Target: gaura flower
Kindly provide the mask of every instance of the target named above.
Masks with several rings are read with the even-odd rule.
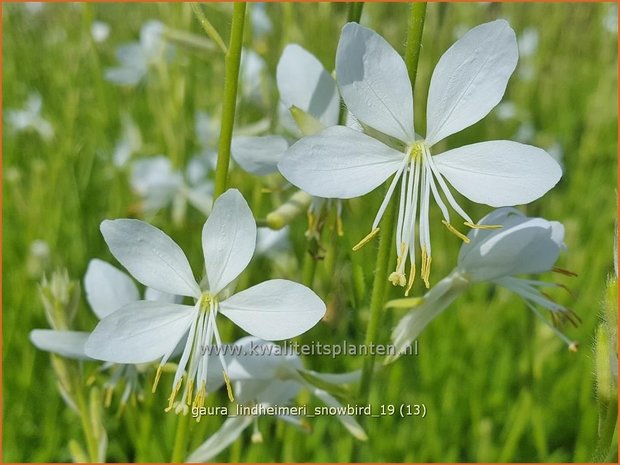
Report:
[[[132,163],[130,181],[133,189],[142,199],[141,209],[148,216],[154,215],[160,210],[172,204],[172,217],[175,224],[181,224],[184,220],[188,203],[205,215],[209,214],[212,205],[213,183],[208,177],[210,166],[209,160],[204,156],[196,156],[189,161],[185,172],[174,169],[169,158],[162,155],[138,159]]]
[[[239,339],[233,346],[237,353],[231,360],[229,366],[229,374],[234,386],[236,401],[247,408],[255,405],[266,406],[283,406],[291,404],[301,390],[306,389],[329,407],[343,407],[339,400],[325,390],[312,384],[308,379],[317,380],[321,383],[339,388],[346,384],[351,384],[359,381],[360,372],[342,373],[319,373],[305,369],[300,358],[295,354],[283,352],[280,347],[253,337]],[[262,442],[262,435],[258,428],[258,415],[231,415],[224,422],[220,429],[188,456],[187,462],[205,462],[210,460],[235,441],[245,429],[253,425],[254,429],[252,436],[252,442]],[[352,415],[336,416],[346,429],[356,438],[363,441],[367,440],[367,434]],[[302,417],[286,415],[275,415],[279,419],[285,421],[307,432],[309,428]]]
[[[345,199],[357,197],[370,192],[392,176],[387,193],[372,224],[371,232],[354,249],[361,247],[378,233],[380,220],[399,182],[400,188],[396,233],[397,266],[389,278],[392,283],[411,289],[415,278],[417,237],[421,253],[421,276],[428,288],[431,262],[431,248],[429,215],[431,195],[439,207],[447,228],[466,242],[466,237],[452,226],[446,202],[471,227],[477,227],[454,198],[446,182],[470,200],[496,207],[528,203],[540,197],[556,184],[562,175],[558,164],[542,149],[510,141],[489,141],[465,146],[433,155],[433,147],[443,139],[479,121],[500,101],[518,58],[515,34],[505,20],[498,20],[473,28],[446,51],[439,61],[432,75],[427,104],[427,133],[425,138],[415,134],[412,90],[404,60],[383,38],[371,30],[354,23],[344,25],[336,56],[336,74],[341,94],[349,110],[372,136],[341,126],[328,128],[316,135],[303,138],[290,148],[279,163],[279,169],[290,182],[313,195]],[[407,259],[410,263],[409,277],[405,276]]]
[[[290,44],[285,48],[277,66],[276,79],[281,101],[285,109],[293,115],[293,123],[284,126],[296,140],[302,135],[314,134],[328,127],[338,125],[340,110],[340,97],[335,80],[316,57],[297,44]],[[233,138],[231,153],[234,159],[244,171],[263,177],[278,172],[278,163],[289,147],[291,138],[277,135],[237,136]],[[308,205],[308,236],[317,237],[325,217],[333,207],[336,211],[336,229],[342,234],[341,212],[342,208],[341,202],[319,197],[312,198],[305,194],[297,194],[286,206],[271,213],[267,218],[268,224],[275,229],[282,228],[290,219],[288,214],[300,211],[293,204]]]
[[[207,374],[209,363],[206,349],[214,343],[219,348],[222,344],[216,321],[217,315],[221,313],[250,334],[270,341],[294,337],[312,328],[325,313],[325,305],[315,293],[303,285],[280,279],[269,280],[233,295],[233,283],[251,260],[256,244],[256,227],[251,211],[238,190],[230,189],[217,199],[203,229],[202,238],[206,275],[199,285],[195,279],[187,259],[176,243],[160,230],[142,221],[126,219],[104,221],[101,225],[102,234],[112,253],[138,281],[160,291],[194,298],[194,305],[187,305],[142,301],[127,305],[102,320],[87,340],[85,350],[89,357],[117,363],[143,363],[161,359],[153,390],[155,389],[163,366],[169,359],[178,343],[186,337],[186,342],[175,374],[167,412],[176,406],[175,411],[186,413],[190,405],[203,407],[207,389]],[[229,386],[225,358],[220,351],[219,356],[225,380]],[[183,386],[185,380],[181,401],[174,403],[177,395]]]
[[[104,318],[125,305],[140,300],[140,294],[132,279],[125,273],[113,266],[101,260],[93,259],[89,264],[84,279],[84,286],[86,293],[86,299],[96,316],[100,319]],[[80,360],[92,360],[85,352],[84,347],[90,333],[81,331],[36,329],[30,332],[30,340],[38,349],[55,353],[63,357]],[[132,364],[122,365],[107,363],[102,366],[100,370],[110,370],[111,374],[110,379],[106,381],[104,388],[106,392],[106,404],[110,405],[112,393],[119,384],[124,380],[124,389],[120,399],[121,405],[126,404],[131,394],[139,393],[140,389],[139,373],[145,370]],[[147,288],[143,297],[147,300],[172,303],[177,301],[177,297]]]
[[[138,84],[147,74],[150,67],[165,62],[173,50],[166,42],[164,38],[165,25],[160,22],[155,20],[148,20],[141,28],[139,42],[131,42],[120,46],[117,50],[116,55],[121,66],[109,68],[105,71],[105,79],[115,84],[121,85],[132,86]]]
[[[54,129],[50,122],[41,116],[41,112],[43,104],[41,95],[36,92],[34,92],[29,95],[27,100],[23,109],[5,109],[5,116],[6,122],[11,131],[17,132],[34,131],[40,135],[42,139],[48,141],[54,137]]]
[[[557,303],[541,289],[565,286],[555,283],[514,277],[515,275],[539,273],[553,271],[570,275],[574,274],[553,266],[564,248],[564,228],[561,223],[540,218],[530,218],[513,208],[496,209],[481,220],[480,225],[502,225],[499,229],[479,229],[470,231],[468,237],[469,241],[461,246],[457,267],[445,278],[436,285],[423,297],[416,302],[412,310],[401,319],[392,333],[396,356],[387,360],[391,361],[404,351],[426,326],[472,285],[482,282],[488,282],[504,287],[517,294],[538,317],[543,318],[536,306],[549,310],[554,324],[567,320],[576,325],[580,320],[572,311]],[[551,326],[552,330],[565,342],[572,351],[577,350],[577,344],[570,340],[555,327]],[[405,305],[409,299],[402,299],[389,304],[396,306]]]

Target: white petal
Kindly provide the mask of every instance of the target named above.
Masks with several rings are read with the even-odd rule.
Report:
[[[337,415],[337,418],[350,433],[357,439],[365,442],[368,438],[364,430],[352,415]],[[323,401],[328,407],[338,408],[342,408],[343,406],[338,400],[326,391],[318,388],[313,390],[313,394]]]
[[[392,174],[397,171],[405,155],[364,134],[343,126],[336,126],[326,129],[317,135],[305,137],[293,145],[286,153],[278,165],[280,172],[293,184],[312,195],[327,198],[352,198],[368,193],[384,182]]]
[[[336,74],[341,93],[347,107],[356,118],[375,129],[405,142],[411,142],[415,139],[414,130],[413,101],[412,90],[405,63],[400,55],[377,33],[356,23],[348,23],[343,28],[336,55]]]
[[[221,303],[221,312],[244,330],[253,335],[266,340],[280,340],[294,337],[305,332],[314,326],[325,315],[326,307],[322,300],[311,290],[305,286],[287,280],[275,279],[266,281],[234,295]]]
[[[505,225],[501,229],[497,229],[480,241],[463,246],[459,258],[459,267],[467,272],[473,280],[480,281],[494,280],[506,276],[529,273],[538,273],[548,271],[552,268],[560,253],[563,243],[563,227],[555,222],[550,222],[541,218],[523,218],[519,221],[515,221],[512,225]]]
[[[500,101],[504,93],[510,76],[515,69],[518,58],[518,51],[515,33],[505,20],[497,20],[473,28],[447,50],[440,59],[432,75],[428,96],[427,111],[427,143],[431,145],[477,122],[489,113]]]
[[[216,200],[211,213],[204,225],[202,233],[202,244],[210,292],[216,294],[229,284],[246,268],[254,253],[256,242],[256,224],[249,206],[239,191],[235,189],[229,189]]]
[[[84,284],[86,295],[86,299],[96,315],[101,319],[130,302],[136,301],[140,299],[139,292],[132,279],[125,273],[104,261],[97,259],[93,259],[89,263],[84,279]]]
[[[38,349],[58,354],[64,357],[85,360],[91,360],[85,353],[84,346],[90,334],[89,332],[66,331],[61,331],[40,329],[36,329],[30,332],[30,340]]]
[[[489,205],[494,207],[509,206],[529,203],[541,197],[558,182],[562,174],[561,168],[553,158],[542,149],[510,141],[490,141],[465,146],[442,153],[433,157],[433,161],[439,170],[458,191],[472,201]]]
[[[187,457],[186,462],[191,463],[197,463],[206,462],[210,460],[235,441],[241,434],[244,430],[252,424],[253,417],[249,416],[239,416],[226,419],[219,430],[213,434],[201,445]]]
[[[195,307],[150,301],[139,301],[128,305],[104,318],[97,326],[86,343],[85,350],[87,355],[96,359],[117,363],[145,363],[153,361],[172,351],[187,331],[190,325],[195,319],[196,311]]]
[[[250,173],[261,176],[277,172],[277,165],[289,145],[285,138],[278,136],[238,136],[232,139],[231,153],[235,161],[240,165],[242,169]]]
[[[308,113],[322,122],[326,126],[338,125],[338,120],[340,108],[340,97],[334,79],[315,56],[296,44],[286,46],[278,63],[276,76],[278,89],[282,100],[288,108],[295,106]]]
[[[111,252],[118,261],[141,283],[161,291],[177,295],[199,297],[200,289],[196,282],[189,264],[182,250],[172,239],[160,230],[142,221],[130,219],[120,219],[118,220],[106,220],[101,223],[100,229]]]
[[[156,301],[164,303],[182,303],[182,297],[160,291],[150,287],[147,287],[144,294],[144,300],[152,301]]]

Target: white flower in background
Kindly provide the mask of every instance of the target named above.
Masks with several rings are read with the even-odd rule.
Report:
[[[618,33],[618,5],[615,3],[607,4],[607,10],[606,14],[602,17],[602,24],[605,30],[607,30],[609,33],[617,35]]]
[[[265,227],[261,227],[257,228],[257,233],[256,256],[264,256],[268,258],[272,258],[276,257],[281,253],[290,249],[289,232],[288,226],[287,226],[279,230],[275,230]]]
[[[86,293],[86,298],[92,310],[99,319],[104,318],[125,305],[140,300],[140,294],[132,279],[125,273],[113,266],[101,260],[93,259],[89,264],[84,279],[84,286]],[[41,350],[55,353],[64,357],[81,360],[93,360],[85,354],[84,346],[90,333],[81,331],[64,331],[44,329],[36,329],[30,332],[30,338],[34,345]],[[121,365],[106,363],[101,369],[111,371],[110,379],[105,383],[106,397],[106,402],[109,406],[112,393],[122,379],[124,383],[124,389],[120,399],[121,405],[125,404],[132,393],[138,393],[140,389],[139,375],[141,368],[134,365]],[[178,301],[177,297],[148,288],[145,292],[145,299],[155,301],[172,303]]]
[[[113,68],[108,68],[105,73],[105,79],[116,84],[132,86],[138,84],[146,75],[150,67],[164,62],[168,57],[173,49],[167,44],[163,36],[165,29],[165,25],[158,21],[150,20],[143,25],[140,32],[140,41],[128,43],[118,47],[116,55],[121,66]]]
[[[252,32],[255,38],[260,38],[269,34],[273,31],[273,24],[266,11],[266,5],[262,2],[251,3],[250,12],[250,19],[252,26]]]
[[[247,406],[257,405],[264,406],[283,406],[291,404],[294,399],[304,388],[329,407],[343,407],[333,395],[322,389],[313,385],[308,379],[317,379],[324,383],[337,386],[359,382],[359,372],[336,374],[326,374],[305,370],[298,355],[284,353],[274,344],[251,337],[246,337],[233,344],[241,350],[229,363],[229,374],[234,386],[236,400],[240,405]],[[220,429],[211,436],[200,446],[188,456],[187,462],[205,462],[210,460],[238,439],[244,430],[253,425],[254,429],[252,436],[252,442],[262,442],[262,435],[258,428],[258,416],[231,416],[225,420]],[[363,441],[367,439],[366,433],[353,416],[344,415],[336,417],[355,438]],[[309,430],[301,417],[280,415],[275,417],[291,424],[305,431]]]
[[[528,203],[542,196],[557,183],[561,176],[561,170],[555,161],[541,149],[505,140],[478,143],[436,154],[432,148],[440,141],[482,119],[502,98],[509,78],[516,66],[518,55],[515,34],[506,21],[498,20],[473,28],[443,54],[436,66],[431,79],[427,105],[427,135],[423,138],[415,134],[412,90],[404,60],[384,39],[373,31],[352,22],[344,26],[336,55],[336,73],[340,91],[348,109],[373,137],[342,126],[331,127],[314,136],[305,137],[291,147],[279,163],[279,169],[289,181],[312,195],[346,199],[361,196],[373,190],[393,175],[387,194],[373,222],[370,234],[357,245],[358,249],[378,233],[380,220],[399,182],[400,190],[396,232],[397,266],[389,279],[395,285],[406,286],[410,290],[415,278],[417,238],[421,252],[421,276],[428,288],[431,263],[431,246],[429,216],[431,194],[440,208],[446,227],[464,240],[468,240],[451,225],[449,211],[440,194],[469,227],[476,227],[454,198],[446,182],[470,200],[496,207]],[[410,262],[409,277],[406,276],[407,258]]]
[[[564,238],[564,226],[560,223],[539,218],[527,217],[514,208],[501,208],[490,213],[480,221],[481,225],[502,225],[501,229],[484,229],[472,230],[468,235],[469,242],[463,244],[460,250],[457,267],[445,278],[436,285],[422,298],[417,301],[413,309],[400,320],[392,334],[396,354],[402,353],[430,322],[434,319],[473,284],[481,282],[488,282],[507,288],[521,297],[529,308],[539,317],[545,321],[536,306],[549,310],[554,324],[565,319],[575,324],[579,321],[578,317],[570,310],[552,300],[541,288],[565,287],[561,284],[514,277],[515,275],[541,273],[553,270],[565,274],[574,275],[564,270],[554,267],[561,251],[565,249]],[[553,326],[553,330],[572,350],[576,350],[577,345]],[[403,304],[411,299],[402,299]]]
[[[239,93],[244,98],[258,103],[262,103],[267,77],[266,78],[267,67],[265,61],[258,53],[250,49],[244,48],[242,51],[240,66],[240,76]]]
[[[297,44],[291,44],[286,47],[278,63],[276,78],[282,106],[293,123],[287,125],[286,129],[298,138],[302,135],[309,135],[338,124],[340,109],[340,96],[335,81],[316,57]],[[233,138],[231,150],[233,158],[245,171],[260,176],[268,175],[278,172],[278,164],[290,144],[289,138],[276,135],[264,136],[237,136]],[[342,234],[341,212],[342,206],[340,201],[314,197],[310,202],[308,213],[308,236],[318,237],[318,231],[322,218],[334,207],[336,211],[336,221],[338,233]]]
[[[195,117],[194,128],[196,139],[202,150],[208,153],[214,153],[215,155],[213,158],[215,164],[216,156],[215,151],[218,141],[220,130],[220,121],[203,111],[197,111]]]
[[[36,279],[42,276],[50,266],[51,260],[51,252],[48,244],[44,240],[38,239],[30,243],[26,263],[26,269],[29,277]]]
[[[45,6],[45,2],[23,2],[22,4],[25,9],[31,14],[37,14],[41,13],[44,9],[46,5]]]
[[[181,224],[185,216],[187,202],[205,215],[209,214],[213,200],[213,182],[208,177],[210,170],[210,161],[204,157],[198,156],[191,159],[184,173],[173,168],[170,159],[161,155],[137,160],[132,164],[131,185],[134,191],[139,195],[143,202],[141,207],[146,216],[152,216],[162,209],[172,205],[172,216],[175,224]]]
[[[110,27],[108,23],[101,21],[94,21],[91,26],[91,35],[95,43],[101,43],[105,42],[108,38],[110,33]]]
[[[522,57],[531,57],[537,52],[539,43],[539,35],[538,30],[534,27],[527,27],[521,34],[518,39],[518,43],[519,55]]]
[[[10,131],[19,132],[33,131],[39,134],[44,140],[49,141],[54,135],[54,130],[50,122],[41,116],[42,104],[42,98],[36,91],[29,95],[27,100],[23,109],[19,110],[13,109],[6,109],[4,112],[6,122]]]
[[[202,231],[202,242],[206,275],[200,285],[195,279],[187,258],[177,244],[160,230],[142,221],[126,219],[103,221],[101,231],[111,252],[139,282],[160,291],[195,298],[195,305],[182,305],[143,301],[130,304],[103,319],[94,330],[86,344],[86,354],[94,358],[117,363],[145,363],[160,359],[160,368],[168,361],[178,343],[186,337],[186,343],[175,374],[167,410],[186,413],[189,405],[203,406],[207,389],[208,349],[214,342],[221,350],[222,344],[216,321],[217,315],[221,313],[250,334],[270,341],[294,337],[312,328],[324,315],[326,307],[319,297],[307,287],[287,280],[269,280],[233,295],[234,281],[249,263],[256,247],[256,226],[251,211],[239,191],[230,189],[217,199]],[[226,381],[226,362],[220,350],[219,356]],[[180,402],[174,402],[185,381],[185,385]]]
[[[122,119],[122,133],[121,137],[117,142],[112,157],[112,161],[115,166],[119,168],[124,167],[131,158],[134,155],[142,149],[143,143],[141,133],[139,128],[131,117],[125,114]]]

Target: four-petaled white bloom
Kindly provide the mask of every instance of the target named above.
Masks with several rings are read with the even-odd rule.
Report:
[[[172,216],[174,224],[181,224],[184,220],[188,203],[205,215],[209,214],[213,200],[213,181],[207,177],[211,168],[209,159],[204,156],[196,156],[190,160],[184,173],[180,170],[174,169],[169,158],[162,155],[139,159],[133,161],[130,181],[133,189],[142,199],[141,210],[148,216],[154,215],[161,209],[172,204]]]
[[[304,369],[301,359],[295,353],[287,353],[273,343],[269,343],[253,337],[245,337],[234,343],[230,352],[238,352],[229,361],[229,374],[234,386],[236,400],[241,406],[250,407],[254,405],[266,406],[284,406],[291,403],[302,389],[306,389],[328,406],[338,408],[343,406],[334,396],[323,389],[312,384],[309,379],[318,380],[322,383],[334,386],[356,383],[360,377],[360,371],[340,374],[320,373]],[[189,455],[186,462],[205,462],[210,460],[236,440],[244,430],[253,424],[254,428],[252,440],[259,443],[263,438],[258,428],[258,417],[250,415],[234,415],[225,420],[220,429]],[[356,438],[363,441],[367,439],[366,433],[353,416],[339,414],[338,419],[349,432]],[[307,431],[307,427],[298,416],[277,415],[277,417]]]
[[[54,136],[54,129],[50,122],[41,116],[41,112],[43,104],[41,95],[36,92],[32,92],[28,97],[23,109],[19,110],[15,109],[5,109],[5,116],[6,122],[10,129],[15,132],[34,131],[40,135],[44,140],[48,141]]]
[[[233,283],[251,260],[256,244],[256,225],[249,207],[238,190],[230,189],[217,199],[202,231],[202,242],[206,275],[199,285],[195,279],[186,256],[175,242],[160,230],[142,221],[126,219],[104,221],[101,225],[102,234],[112,253],[139,282],[163,292],[195,298],[195,305],[187,305],[142,301],[127,305],[103,319],[94,330],[85,346],[86,354],[93,358],[119,363],[143,363],[161,359],[160,368],[169,359],[178,343],[186,338],[184,348],[173,382],[168,409],[186,412],[189,405],[203,406],[206,394],[209,359],[207,352],[214,342],[219,348],[222,344],[216,321],[217,314],[221,313],[249,333],[266,340],[276,340],[294,337],[312,328],[325,315],[325,305],[315,293],[303,285],[280,279],[269,280],[233,295]],[[180,402],[175,405],[175,399],[185,380],[185,387]],[[226,361],[220,352],[220,359],[226,380]]]
[[[125,305],[140,300],[140,294],[133,280],[125,273],[113,266],[101,260],[93,259],[89,264],[84,279],[84,286],[86,293],[86,299],[96,316],[100,319],[104,318]],[[41,329],[36,329],[30,332],[30,340],[38,349],[55,353],[64,357],[81,360],[92,360],[85,352],[84,347],[90,333],[81,331]],[[129,364],[120,365],[107,363],[102,366],[102,370],[110,369],[112,374],[109,380],[105,382],[106,398],[106,403],[110,403],[112,392],[120,381],[124,379],[125,385],[120,401],[122,405],[126,403],[132,393],[137,391],[140,387],[138,376],[140,370],[136,366]],[[147,300],[172,303],[178,300],[176,296],[160,292],[148,287],[143,298]]]
[[[279,169],[289,181],[312,195],[346,199],[360,196],[373,190],[393,175],[387,194],[377,213],[370,233],[359,245],[363,245],[377,233],[380,220],[400,180],[400,190],[396,234],[397,267],[389,279],[394,284],[411,288],[415,275],[416,221],[421,257],[421,275],[428,288],[431,260],[429,214],[431,194],[441,210],[446,227],[463,239],[468,240],[450,224],[449,211],[440,193],[456,213],[464,219],[467,226],[476,227],[454,198],[446,182],[470,200],[496,207],[528,203],[543,195],[558,182],[562,173],[557,163],[542,149],[510,141],[492,141],[473,144],[434,155],[430,151],[438,142],[482,119],[502,98],[509,78],[516,66],[518,55],[515,34],[506,21],[498,20],[473,28],[443,54],[433,72],[427,102],[427,135],[423,138],[415,134],[412,90],[404,60],[383,38],[371,30],[352,22],[344,26],[336,55],[336,74],[341,94],[349,110],[373,137],[342,126],[328,128],[316,135],[304,138],[290,148],[279,163]],[[407,259],[410,263],[409,277],[405,276]]]
[[[414,308],[400,320],[392,334],[396,354],[402,353],[430,322],[444,310],[471,285],[480,282],[490,282],[504,287],[519,295],[536,315],[542,318],[536,306],[550,310],[554,323],[565,319],[574,323],[580,320],[572,311],[557,303],[538,288],[563,287],[559,284],[515,277],[514,275],[546,272],[552,270],[567,274],[571,273],[554,267],[561,251],[566,248],[564,241],[564,228],[561,223],[540,218],[530,218],[513,208],[506,207],[495,210],[481,220],[480,225],[502,225],[500,229],[473,229],[468,236],[469,242],[463,244],[459,253],[458,264],[451,274],[442,280],[415,304]],[[576,350],[577,345],[552,326],[553,330],[572,350]]]
[[[173,50],[166,42],[164,37],[165,25],[158,21],[154,20],[148,20],[141,28],[139,42],[133,42],[122,45],[117,49],[116,56],[121,65],[113,68],[108,68],[105,72],[105,79],[115,84],[131,86],[138,84],[147,74],[150,66],[165,62]]]

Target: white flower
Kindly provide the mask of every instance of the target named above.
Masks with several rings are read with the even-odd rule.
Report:
[[[17,132],[34,131],[40,135],[46,141],[51,139],[54,135],[54,130],[50,122],[41,116],[42,104],[42,98],[36,91],[29,95],[24,108],[20,110],[10,109],[5,110],[5,116],[7,124],[11,130]]]
[[[124,306],[140,299],[139,291],[131,278],[125,273],[113,266],[101,260],[93,259],[89,264],[84,279],[84,285],[87,301],[97,317],[102,319]],[[64,357],[81,360],[92,360],[85,352],[84,347],[90,333],[79,331],[65,331],[42,329],[36,329],[30,332],[30,340],[38,349],[55,353]],[[139,391],[140,385],[138,376],[140,371],[138,367],[131,365],[103,364],[102,370],[111,370],[112,375],[105,385],[106,395],[106,403],[110,402],[112,393],[121,380],[124,380],[124,389],[120,400],[122,405],[126,403],[130,395]],[[147,288],[145,292],[145,299],[149,300],[172,303],[178,301],[176,296],[160,292]]]
[[[150,20],[143,25],[140,32],[140,41],[128,43],[121,46],[117,49],[116,55],[121,66],[107,69],[105,73],[105,79],[116,84],[132,86],[138,84],[146,75],[150,66],[163,62],[168,57],[172,50],[166,43],[163,34],[166,28],[160,21]]]
[[[143,199],[142,209],[146,215],[150,216],[172,204],[173,208],[172,214],[175,224],[181,224],[185,216],[186,203],[188,203],[207,216],[210,211],[212,203],[213,182],[207,177],[210,169],[208,160],[201,156],[192,158],[188,164],[185,175],[179,170],[173,169],[170,159],[161,155],[137,160],[132,165],[131,181],[132,189]]]
[[[195,305],[182,305],[143,301],[128,305],[105,318],[98,324],[86,343],[86,354],[94,358],[119,363],[143,363],[161,359],[160,368],[169,359],[178,343],[187,336],[186,343],[174,378],[168,409],[186,412],[193,399],[194,405],[202,406],[206,395],[208,359],[205,355],[206,347],[215,343],[219,348],[222,344],[216,321],[217,315],[221,313],[250,334],[269,340],[290,338],[309,330],[322,318],[326,309],[320,298],[307,287],[285,280],[269,280],[231,296],[233,283],[250,261],[256,245],[256,227],[251,211],[238,190],[230,189],[216,200],[212,211],[203,228],[202,239],[206,275],[199,285],[195,279],[187,259],[176,243],[160,230],[144,222],[126,219],[104,221],[101,225],[102,234],[112,253],[139,282],[161,291],[194,298]],[[185,387],[180,402],[175,405],[175,399],[185,380]],[[226,374],[226,363],[221,353],[220,360]]]
[[[108,23],[101,21],[94,21],[91,26],[91,35],[93,39],[96,43],[101,43],[106,41],[109,36],[110,32],[110,27]]]
[[[142,148],[143,144],[141,133],[139,128],[129,115],[123,115],[122,122],[122,136],[117,142],[112,157],[112,162],[117,167],[124,167],[134,154],[135,154]]]
[[[275,230],[265,227],[257,228],[257,235],[256,256],[265,256],[271,259],[275,258],[280,253],[290,249],[289,232],[289,228],[285,227],[279,230]]]
[[[239,91],[240,95],[249,100],[260,103],[264,94],[267,66],[263,58],[253,50],[244,48],[242,51],[240,66],[240,86]]]
[[[231,360],[229,366],[229,374],[234,386],[236,400],[240,405],[283,406],[290,404],[302,389],[306,389],[329,407],[342,407],[341,403],[332,395],[323,389],[315,386],[306,379],[317,379],[324,383],[336,386],[359,382],[359,372],[336,374],[328,374],[305,370],[298,355],[283,353],[277,345],[251,337],[241,339],[234,344],[239,352]],[[254,424],[254,431],[252,437],[252,442],[262,442],[262,436],[258,428],[258,416],[240,415],[227,418],[221,428],[188,456],[187,462],[205,462],[213,458],[238,438],[244,430]],[[356,438],[363,441],[367,439],[366,433],[352,415],[336,416],[346,429]],[[303,418],[293,416],[275,415],[279,419],[288,422],[307,431]]]
[[[342,96],[349,110],[373,137],[342,126],[331,127],[314,136],[303,138],[289,149],[279,164],[279,169],[289,181],[312,195],[346,199],[361,196],[373,190],[393,175],[387,194],[372,224],[371,233],[357,246],[362,246],[377,234],[379,222],[399,181],[400,189],[396,234],[397,267],[390,277],[391,282],[410,289],[414,281],[416,260],[415,247],[418,238],[421,254],[421,275],[428,288],[431,260],[431,248],[429,215],[431,194],[441,210],[446,226],[460,237],[465,237],[451,225],[447,203],[471,227],[475,227],[471,219],[456,202],[446,182],[470,200],[496,207],[528,203],[540,197],[556,184],[561,176],[561,170],[555,161],[541,149],[509,141],[490,141],[465,146],[439,154],[432,154],[433,146],[447,137],[479,121],[501,100],[509,78],[516,66],[518,55],[515,35],[506,21],[499,20],[473,28],[443,54],[432,75],[427,104],[427,136],[423,138],[415,134],[412,91],[404,61],[383,38],[371,30],[352,22],[344,26],[336,55],[336,74]],[[409,279],[406,274],[407,258],[410,263]]]
[[[252,26],[252,32],[255,38],[260,38],[273,32],[273,24],[266,11],[266,7],[265,3],[259,2],[251,4],[250,13],[250,19]]]
[[[566,274],[572,273],[553,267],[561,251],[567,247],[563,244],[564,234],[564,226],[560,223],[539,218],[528,218],[514,208],[502,208],[494,211],[480,221],[481,225],[502,225],[500,229],[482,229],[472,230],[468,236],[469,242],[462,245],[458,259],[458,264],[451,274],[436,285],[422,298],[418,300],[412,310],[402,318],[392,333],[392,338],[397,354],[401,353],[421,332],[427,325],[473,284],[481,282],[488,282],[502,286],[519,295],[536,315],[542,318],[536,306],[550,310],[554,324],[563,319],[575,324],[580,320],[572,311],[555,302],[538,288],[564,287],[559,284],[515,277],[515,275],[547,272],[551,270]],[[554,331],[572,350],[576,350],[576,344],[552,326]]]
[[[299,45],[291,44],[286,47],[278,63],[276,77],[282,106],[293,123],[285,127],[297,136],[314,134],[328,127],[337,125],[340,113],[340,96],[335,81],[317,58]],[[260,176],[269,175],[278,171],[278,164],[290,144],[288,138],[276,135],[264,136],[237,136],[233,138],[231,153],[234,159],[244,171]],[[340,218],[342,207],[340,201],[332,201],[319,197],[313,197],[308,213],[308,236],[318,237],[319,225],[334,203],[336,211],[336,224],[338,232],[342,234],[342,226]],[[294,118],[290,117],[289,111],[293,114]],[[351,119],[350,124],[355,125]]]

